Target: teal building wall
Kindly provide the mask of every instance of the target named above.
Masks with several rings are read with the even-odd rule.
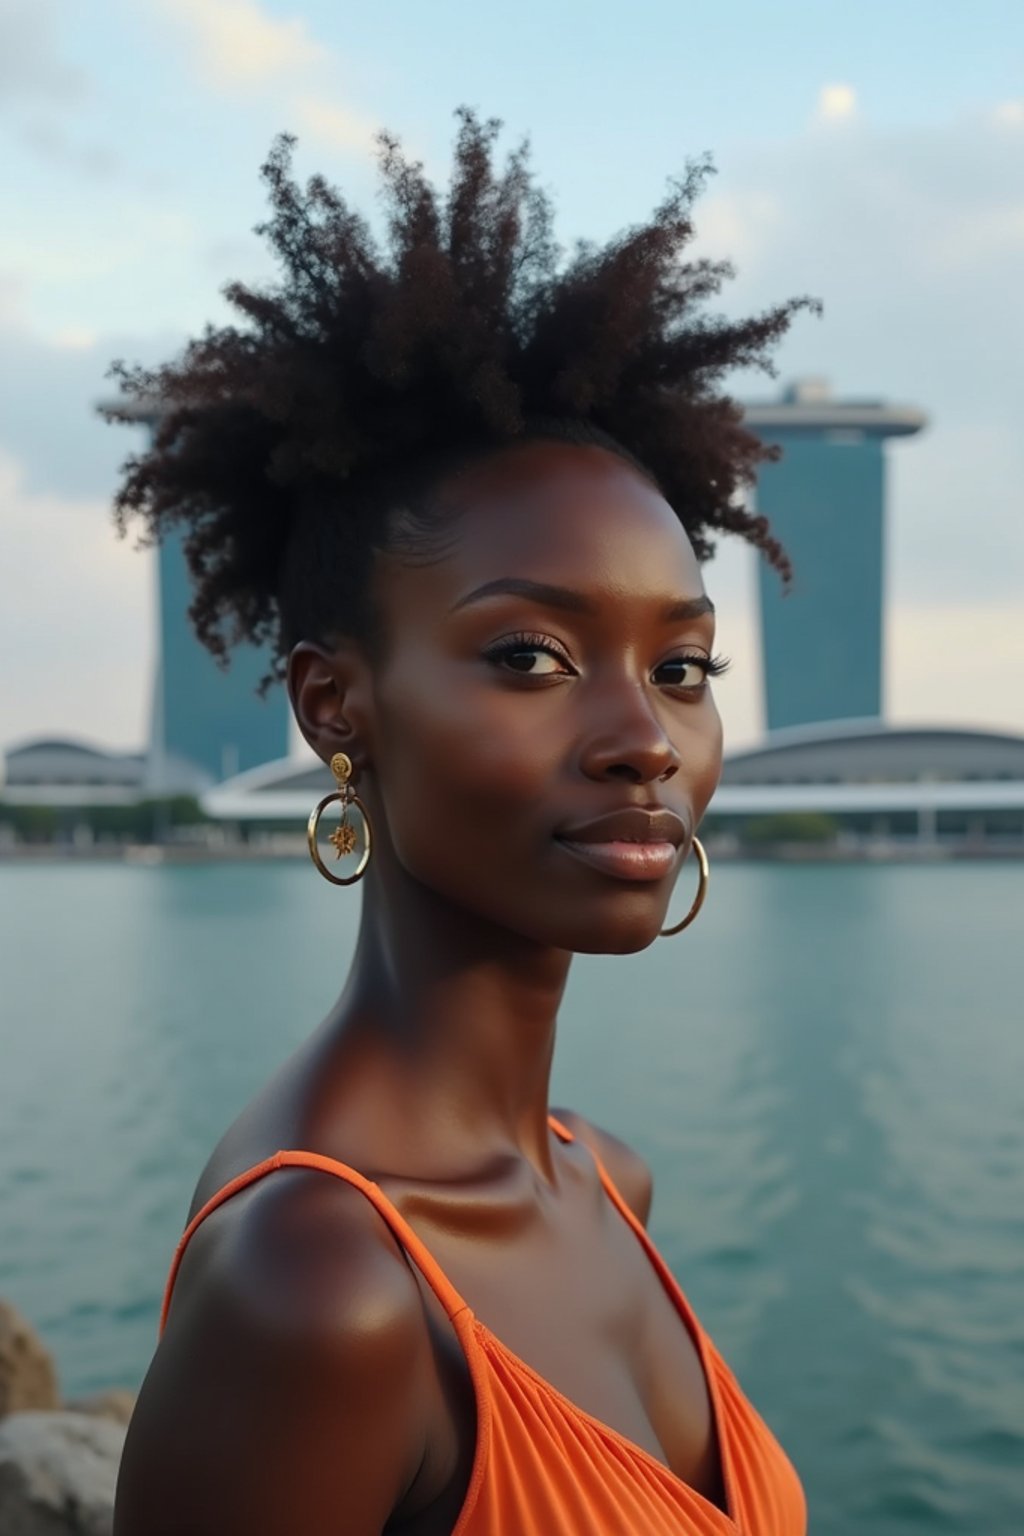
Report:
[[[231,650],[228,670],[222,669],[197,638],[186,613],[193,596],[180,535],[172,534],[160,545],[158,561],[160,649],[155,682],[151,753],[186,758],[204,770],[215,782],[288,754],[290,711],[285,688],[275,683],[262,700],[254,690],[271,663],[270,647],[239,646]]]
[[[882,715],[883,602],[884,592],[883,543],[885,488],[884,438],[880,434],[852,431],[789,431],[777,427],[763,436],[783,447],[782,459],[760,469],[756,508],[767,517],[794,564],[793,582],[785,595],[779,575],[760,561],[759,576],[766,725],[768,729]]]

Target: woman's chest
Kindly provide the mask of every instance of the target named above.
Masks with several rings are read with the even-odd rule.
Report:
[[[542,1224],[505,1244],[467,1245],[440,1229],[422,1235],[486,1331],[570,1405],[640,1448],[719,1507],[725,1507],[722,1469],[712,1401],[697,1342],[639,1240],[607,1200],[550,1230]],[[433,1328],[447,1401],[465,1405],[447,1423],[448,1444],[438,1463],[465,1464],[465,1436],[473,1434],[473,1400],[465,1358],[446,1320],[434,1307]]]

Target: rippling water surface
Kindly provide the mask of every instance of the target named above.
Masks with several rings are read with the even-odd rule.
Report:
[[[636,957],[578,959],[563,1014],[552,1102],[575,1106],[636,1144],[655,1168],[654,1234],[707,1328],[795,1462],[807,1490],[813,1536],[894,1536],[927,1531],[992,1536],[1024,1534],[1024,872],[1017,864],[928,866],[727,866],[715,870],[709,902],[691,930]],[[0,867],[0,1293],[18,1302],[54,1346],[67,1392],[140,1380],[154,1347],[159,1296],[196,1176],[223,1127],[335,999],[355,933],[358,896],[328,887],[301,862],[166,868],[90,865]]]

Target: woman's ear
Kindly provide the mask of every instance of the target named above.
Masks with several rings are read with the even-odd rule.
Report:
[[[331,650],[310,641],[300,641],[290,652],[287,667],[287,687],[293,711],[303,737],[318,756],[328,764],[334,752],[343,751],[350,757],[357,772],[370,766],[372,736],[370,671],[365,658],[354,642],[344,642]]]

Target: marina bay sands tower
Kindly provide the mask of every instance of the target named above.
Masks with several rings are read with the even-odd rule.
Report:
[[[148,757],[153,792],[167,792],[175,785],[182,762],[196,766],[208,781],[214,783],[288,754],[290,709],[283,685],[274,682],[264,699],[255,692],[273,657],[269,646],[240,645],[232,649],[229,669],[223,670],[195,636],[186,612],[192,596],[181,537],[176,533],[162,541],[159,553],[159,647],[154,677]]]
[[[764,440],[782,446],[781,461],[760,468],[755,508],[766,516],[791,558],[794,571],[791,587],[785,592],[779,576],[762,561],[758,572],[766,723],[768,730],[848,719],[877,719],[883,714],[882,679],[884,633],[884,525],[886,494],[886,439],[918,432],[927,422],[922,411],[869,400],[835,400],[825,380],[811,377],[790,385],[776,402],[747,404],[744,421]]]
[[[255,689],[272,662],[270,646],[239,645],[232,650],[229,667],[224,670],[198,641],[187,614],[192,595],[181,535],[175,531],[161,541],[158,550],[157,589],[157,647],[152,685],[149,739],[146,752],[148,790],[155,795],[199,790],[288,754],[290,709],[283,685],[275,683],[261,699]],[[160,418],[160,404],[118,403],[119,409],[153,433]]]

